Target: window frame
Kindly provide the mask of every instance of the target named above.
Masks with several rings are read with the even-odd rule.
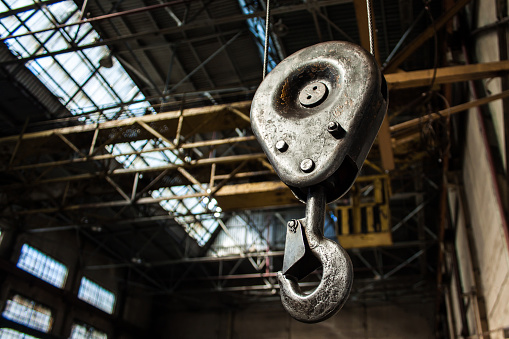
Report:
[[[4,330],[15,332],[19,334],[18,337],[18,338],[27,339],[41,339],[24,332],[22,332],[13,328],[8,327],[4,326],[5,327],[0,327],[0,334],[2,334],[1,331]],[[12,335],[11,336],[16,334],[8,333]]]
[[[25,294],[19,293],[13,290],[5,300],[3,304],[1,316],[3,318],[30,329],[43,333],[51,334],[55,320],[55,313],[53,308],[44,303],[42,303],[35,299],[27,296]],[[29,319],[28,323],[21,322],[16,319],[6,317],[4,313],[5,313],[9,305],[9,301],[13,302],[24,307],[28,308],[29,307],[14,300],[17,296],[31,303],[33,307],[29,308],[32,312]],[[35,312],[45,314],[37,310],[37,306],[48,310],[50,314],[49,315],[49,319],[50,319],[47,330],[43,328],[30,325],[30,319],[32,319],[32,314]]]
[[[116,309],[115,307],[117,302],[117,297],[116,293],[106,288],[102,285],[91,279],[85,276],[82,276],[78,290],[77,295],[78,299],[83,301],[92,306],[109,314],[114,314]],[[107,308],[102,306],[97,300],[101,300],[105,295],[100,296],[96,293],[88,299],[84,296],[82,297],[80,296],[82,289],[88,288],[83,286],[84,280],[88,281],[89,285],[93,287],[98,288],[98,291],[103,293],[105,292],[110,294],[113,296],[113,300],[111,304],[111,310],[109,306]],[[87,293],[84,290],[83,293]]]
[[[87,323],[78,319],[76,319],[72,322],[70,332],[68,337],[69,339],[73,339],[72,334],[73,334],[73,330],[75,327],[76,326],[85,327],[83,328],[87,329],[87,335],[88,333],[89,335],[88,330],[92,329],[90,330],[94,331],[99,332],[99,334],[104,334],[106,339],[110,336],[108,334],[106,331],[103,331],[94,326]],[[88,338],[88,337],[89,336],[85,337]]]
[[[46,253],[26,242],[20,247],[16,267],[33,276],[51,285],[60,289],[65,289],[67,281],[69,274],[69,267],[65,264]],[[48,267],[51,271],[51,265],[61,265],[65,270],[65,274],[62,279],[62,283],[60,286],[55,284],[51,278],[50,272],[42,272],[45,273],[49,273],[45,277],[44,274],[38,275],[38,274],[35,268],[40,265],[42,260],[37,261],[37,255],[41,255],[44,256],[44,267]],[[35,256],[31,255],[34,261],[34,270],[30,270],[29,266],[25,267],[21,267],[20,264],[25,246],[30,249],[36,252]],[[55,278],[54,280],[60,280]]]

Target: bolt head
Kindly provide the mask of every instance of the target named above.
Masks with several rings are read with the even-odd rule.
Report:
[[[301,161],[300,168],[303,172],[308,173],[312,171],[314,169],[315,165],[312,159],[307,158]]]
[[[332,122],[329,122],[327,127],[329,132],[337,131],[339,127],[338,123],[334,121],[330,121]]]
[[[345,132],[341,125],[337,122],[336,121],[332,121],[328,123],[327,128],[328,132],[334,137],[338,139],[343,137],[345,134]]]
[[[283,140],[278,140],[276,144],[276,149],[280,151],[281,152],[285,152],[288,148],[288,144]]]
[[[293,219],[289,221],[288,221],[287,225],[290,231],[294,233],[296,233],[297,228],[299,224],[297,220]]]

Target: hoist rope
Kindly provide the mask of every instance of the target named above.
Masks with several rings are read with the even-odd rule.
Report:
[[[270,0],[267,0],[266,5],[266,17],[265,22],[266,20],[265,31],[265,39],[264,50],[263,71],[263,80],[265,77],[267,72],[269,41],[270,18]]]
[[[263,80],[265,77],[267,72],[269,41],[270,19],[270,0],[267,0],[266,4],[265,33],[264,53],[263,68]],[[371,7],[371,0],[366,0],[367,11],[368,21],[369,43],[370,52],[374,57],[374,52],[375,48],[374,46],[373,27],[373,23]]]
[[[373,27],[373,23],[371,7],[371,2],[370,0],[366,0],[367,12],[368,22],[369,42],[370,49],[370,53],[374,56],[375,47],[374,46]]]

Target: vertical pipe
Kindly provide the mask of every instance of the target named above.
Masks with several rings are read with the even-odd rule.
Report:
[[[176,54],[176,47],[172,47],[171,50],[171,56],[167,74],[165,84],[163,91],[163,96],[161,101],[161,105],[160,112],[162,112],[164,108],[164,104],[166,101],[166,94],[168,90],[170,82],[172,72],[175,58]]]
[[[509,167],[509,120],[508,116],[509,112],[509,98],[502,99],[504,132],[505,154],[505,173],[507,174]],[[506,25],[497,25],[497,33],[499,49],[499,60],[508,60],[509,55],[508,51],[507,30]],[[507,175],[503,177],[506,179],[502,181],[506,188],[501,190],[505,196],[503,197],[502,202],[504,203],[504,208],[506,220],[509,218],[509,182]],[[500,21],[507,19],[507,0],[496,0],[497,18]],[[501,81],[502,91],[509,90],[509,76],[502,76]],[[499,145],[500,148],[503,145]]]
[[[455,322],[453,309],[452,308],[453,303],[451,295],[450,290],[447,286],[445,289],[445,297],[446,311],[447,321],[449,332],[449,338],[451,339],[455,339],[457,338]]]
[[[452,274],[454,275],[457,294],[458,303],[460,314],[461,319],[462,327],[460,334],[463,337],[468,337],[470,333],[468,323],[466,312],[466,305],[465,305],[463,288],[461,282],[461,278],[458,265],[458,259],[454,243],[456,237],[455,236],[451,243],[447,245],[451,259],[452,269]]]
[[[228,311],[228,316],[227,331],[226,338],[229,339],[233,339],[233,335],[234,321],[233,311],[229,310],[231,311]]]

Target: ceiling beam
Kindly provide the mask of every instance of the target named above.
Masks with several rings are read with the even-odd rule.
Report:
[[[232,261],[243,260],[250,257],[255,258],[282,257],[285,253],[282,251],[266,251],[268,252],[263,252],[247,253],[243,256],[239,255],[233,255],[218,257],[206,256],[208,257],[192,257],[177,259],[162,260],[157,262],[147,263],[147,266],[153,267],[195,263],[214,263],[224,261]],[[87,266],[83,269],[88,270],[96,270],[116,268],[122,267],[124,266],[123,262],[118,264],[94,265]]]
[[[400,65],[411,55],[429,39],[435,35],[438,30],[439,30],[450,20],[463,8],[472,0],[459,0],[449,10],[436,20],[423,32],[410,43],[400,52],[393,58],[389,61],[384,69],[384,73],[391,73],[395,72]]]
[[[434,79],[433,80],[434,73],[433,69],[386,74],[385,77],[387,81],[389,89],[399,89],[412,88],[431,85],[432,81],[436,84],[445,84],[496,77],[504,75],[509,71],[509,60],[505,60],[495,62],[438,68]]]
[[[206,158],[194,160],[186,164],[176,164],[170,163],[166,165],[140,168],[117,168],[107,172],[107,176],[128,175],[133,175],[138,173],[159,172],[167,170],[177,170],[180,168],[190,169],[194,167],[207,166],[215,164],[228,164],[254,160],[265,159],[266,157],[264,153],[252,153],[254,154],[235,155],[212,158]],[[55,177],[47,179],[41,179],[31,182],[30,185],[51,184],[60,182],[77,181],[104,177],[105,173],[101,170],[96,172],[92,172],[80,174]],[[0,186],[4,189],[17,189],[25,186],[25,184],[15,184],[7,186]]]
[[[266,13],[262,10],[251,14],[240,14],[224,17],[208,20],[199,20],[176,27],[160,28],[162,29],[135,33],[108,39],[91,44],[69,48],[37,55],[33,55],[29,57],[10,60],[0,62],[0,65],[22,63],[44,57],[53,56],[104,45],[112,46],[117,43],[129,40],[147,37],[151,37],[168,34],[173,34],[196,29],[214,27],[220,25],[242,22],[248,19],[256,17],[265,17]],[[307,11],[309,6],[306,2],[305,4],[282,6],[271,10],[271,15],[280,15],[300,11]],[[71,25],[74,26],[79,24],[83,24],[105,19],[109,19],[111,15],[106,15],[99,18],[90,18],[79,23],[75,23],[68,25],[60,25],[56,27],[38,31],[36,32],[41,32],[62,29]],[[351,0],[323,0],[316,3],[316,8],[331,6],[340,4],[351,3]],[[0,41],[15,37],[34,34],[34,31],[29,33],[3,38]],[[162,5],[153,5],[157,7]]]
[[[300,203],[291,192],[289,188],[282,182],[261,182],[257,183],[253,183],[224,186],[216,192],[214,196],[223,210],[231,210],[254,209],[263,207],[300,205]],[[31,209],[21,211],[16,214],[25,215],[44,213],[52,213],[62,211],[73,211],[80,210],[128,206],[133,204],[137,205],[158,204],[163,201],[176,200],[181,200],[189,198],[195,198],[208,197],[210,193],[204,192],[197,193],[155,198],[149,196],[141,198],[134,202],[123,199],[123,200],[86,203],[54,207]]]
[[[39,132],[25,133],[21,137],[23,141],[42,139],[55,136],[57,134],[64,135],[84,133],[86,132],[94,133],[96,129],[103,130],[112,130],[121,127],[126,127],[134,125],[139,121],[149,124],[158,122],[165,123],[170,120],[178,121],[180,115],[180,111],[173,111],[156,114],[113,121],[108,121],[97,125],[93,124],[81,125],[48,130]],[[435,83],[442,84],[460,82],[501,76],[506,74],[509,70],[509,61],[505,60],[495,62],[438,68],[436,72]],[[394,73],[385,75],[389,89],[399,89],[419,87],[429,85],[433,75],[434,70],[430,69],[417,71]],[[249,100],[237,103],[186,109],[183,114],[185,118],[195,117],[199,120],[205,119],[204,115],[215,114],[222,112],[229,112],[233,117],[242,113],[246,117],[240,117],[239,120],[248,123],[249,117],[245,112],[249,111],[251,102]],[[16,143],[20,137],[18,134],[11,136],[0,138],[0,144],[5,143]],[[199,147],[193,144],[192,147]]]
[[[503,92],[483,98],[471,101],[452,107],[444,109],[435,113],[428,114],[422,117],[417,118],[406,121],[390,127],[390,131],[393,133],[401,132],[402,131],[420,126],[424,123],[431,120],[435,120],[450,115],[462,112],[472,108],[480,106],[496,100],[508,98],[509,96],[509,90]]]
[[[197,142],[180,144],[179,146],[173,144],[167,147],[161,147],[150,149],[143,149],[139,151],[134,151],[123,153],[118,153],[114,154],[110,153],[95,155],[88,155],[84,157],[73,157],[69,159],[36,163],[11,167],[9,169],[14,171],[56,166],[60,166],[72,164],[81,163],[92,161],[103,161],[109,159],[113,159],[120,156],[125,156],[138,155],[157,152],[172,151],[180,149],[189,149],[201,147],[212,147],[256,140],[256,136],[248,136],[244,137],[235,137],[223,139],[206,140]],[[216,176],[216,179],[222,178],[222,176]]]
[[[178,111],[173,111],[135,117],[119,120],[109,121],[97,124],[88,124],[62,128],[24,134],[21,140],[28,140],[51,137],[57,133],[64,135],[89,132],[93,133],[97,127],[100,130],[113,130],[122,127],[128,127],[133,125],[140,121],[149,124],[161,122],[167,123],[169,121],[174,120],[175,124],[179,119],[181,114],[179,109]],[[234,108],[239,111],[244,112],[249,111],[251,102],[249,101],[244,101],[236,103],[185,109],[183,115],[186,120],[194,117],[198,120],[203,120],[207,114],[228,113],[233,117],[237,116],[231,112],[230,108]],[[0,143],[9,142],[16,142],[19,137],[17,136],[0,137]],[[245,119],[238,118],[239,121],[245,121]]]
[[[36,2],[33,4],[21,7],[4,12],[0,13],[0,19],[19,14],[28,11],[41,8],[47,6],[60,2],[64,1],[66,0],[48,0],[44,1]]]

